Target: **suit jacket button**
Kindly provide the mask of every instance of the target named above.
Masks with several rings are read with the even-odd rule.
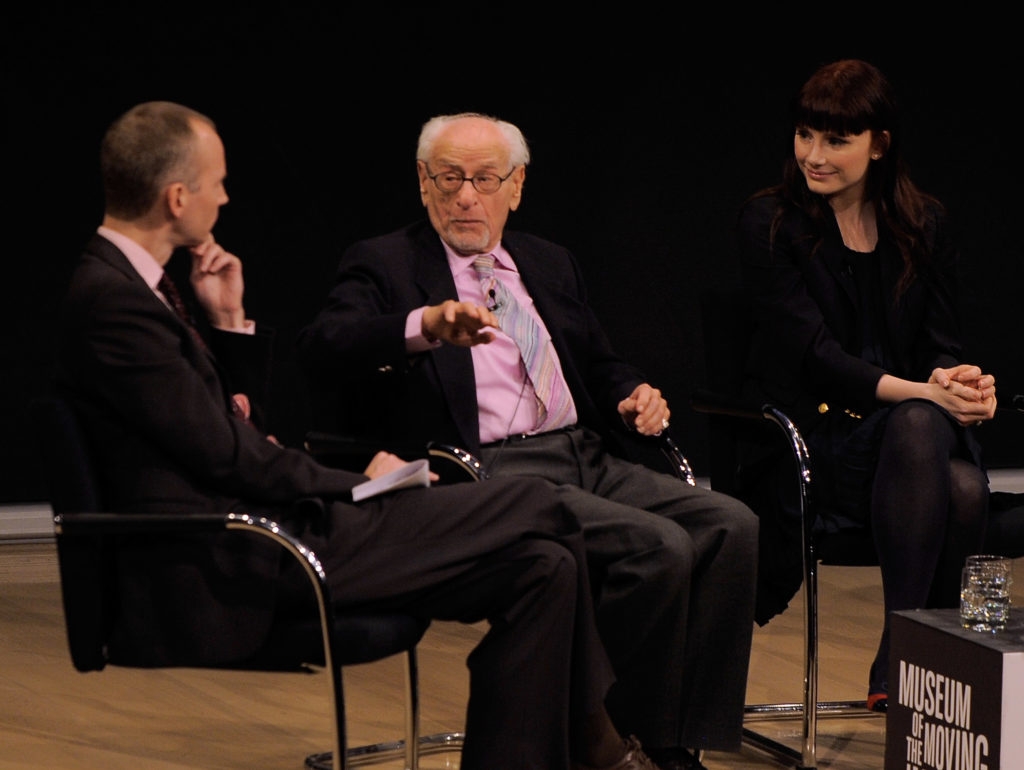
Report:
[[[829,407],[827,403],[823,402],[818,405],[817,410],[820,414],[824,414],[829,411]]]

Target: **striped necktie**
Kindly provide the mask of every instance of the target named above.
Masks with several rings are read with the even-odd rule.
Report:
[[[504,284],[494,276],[494,255],[482,255],[474,259],[474,266],[485,295],[493,300],[493,311],[498,318],[502,331],[514,340],[519,349],[521,357],[538,399],[538,407],[536,431],[542,432],[565,426],[573,402],[563,380],[559,375],[550,338],[545,336],[531,314],[523,308]]]

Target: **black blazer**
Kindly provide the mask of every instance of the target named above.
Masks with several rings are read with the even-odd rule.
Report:
[[[845,266],[845,248],[837,225],[832,219],[816,251],[818,229],[802,212],[787,211],[772,240],[769,226],[779,199],[763,196],[745,204],[739,218],[739,246],[744,284],[749,297],[755,326],[747,367],[749,396],[774,402],[790,414],[806,432],[820,419],[818,404],[827,403],[831,409],[848,409],[865,416],[879,407],[874,392],[884,370],[861,357],[859,337],[861,313],[852,276]],[[927,239],[931,258],[896,304],[886,301],[885,322],[893,361],[888,374],[924,382],[935,367],[949,367],[961,362],[961,338],[956,253],[939,211],[931,211]],[[878,291],[887,301],[893,296],[903,265],[892,238],[880,223],[878,249],[881,267]]]
[[[405,321],[410,310],[458,297],[440,238],[426,220],[389,234],[358,242],[345,250],[324,308],[300,333],[297,344],[300,359],[327,409],[336,410],[327,427],[375,436],[422,441],[437,440],[457,444],[475,453],[479,451],[479,423],[471,349],[447,344],[412,357],[405,354]],[[614,440],[611,428],[621,423],[616,404],[646,379],[641,372],[615,354],[589,303],[582,275],[574,256],[563,247],[525,233],[505,231],[501,243],[513,257],[537,309],[550,332],[579,415],[579,422]]]
[[[181,320],[153,293],[118,248],[97,234],[89,241],[72,275],[58,335],[57,387],[78,412],[96,459],[104,508],[111,511],[240,512],[285,516],[296,499],[311,497],[346,497],[366,476],[322,467],[303,451],[282,448],[267,440],[262,432],[232,414],[229,394],[241,390],[257,401],[268,379],[272,335],[261,332],[253,336],[214,331],[209,342],[220,364],[195,340]],[[279,553],[276,547],[255,537],[249,548],[223,545],[217,537],[199,542],[140,542],[124,551],[120,568],[125,595],[119,638],[130,648],[133,631],[132,618],[160,616],[165,638],[146,642],[164,646],[168,661],[185,638],[206,639],[207,648],[189,653],[215,662],[241,658],[257,649],[266,634],[274,608],[273,581],[278,572]],[[240,646],[228,645],[214,633],[227,616],[244,632],[233,636]],[[179,635],[179,627],[193,630]]]

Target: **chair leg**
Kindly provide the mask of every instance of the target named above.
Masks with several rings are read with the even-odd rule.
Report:
[[[817,733],[819,716],[879,717],[866,709],[866,700],[830,701],[818,702],[818,557],[812,548],[805,565],[804,586],[805,634],[803,703],[782,703],[747,705],[745,709],[745,721],[793,719],[802,719],[802,745],[799,751],[748,728],[744,728],[744,742],[766,753],[784,766],[807,770],[817,770]]]
[[[744,741],[766,753],[785,766],[796,767],[802,770],[816,770],[817,690],[817,574],[812,561],[805,561],[804,587],[805,591],[804,604],[804,664],[803,703],[779,703],[747,705],[745,709],[745,721],[798,718],[802,720],[802,745],[799,751],[751,729],[744,727]]]
[[[407,737],[405,757],[408,770],[419,770],[419,757],[425,754],[461,750],[465,737],[465,733],[452,731],[424,736],[420,736],[420,706],[418,684],[418,660],[415,649],[411,649],[406,659],[406,733]]]
[[[803,724],[802,747],[802,765],[809,768],[815,768],[817,764],[816,753],[818,686],[819,663],[818,658],[818,567],[817,558],[813,548],[805,545],[805,578],[804,582],[805,594],[805,654]]]
[[[311,770],[347,770],[358,765],[379,763],[400,758],[404,760],[405,770],[419,770],[419,757],[423,754],[460,750],[466,736],[460,732],[447,732],[420,737],[420,707],[418,683],[418,658],[414,647],[405,653],[405,739],[344,749],[344,760],[339,768],[334,768],[333,753],[328,752],[311,755],[306,758],[305,765]],[[343,704],[339,704],[338,711],[343,714]],[[341,735],[345,735],[343,725]]]
[[[763,416],[778,426],[786,437],[793,452],[795,462],[797,490],[802,524],[802,541],[804,601],[804,629],[805,633],[803,704],[764,704],[745,707],[745,717],[766,719],[801,718],[803,734],[801,750],[795,750],[761,734],[744,728],[744,741],[764,751],[787,766],[795,766],[801,770],[817,770],[817,740],[818,718],[820,714],[839,716],[877,716],[866,710],[866,701],[835,701],[822,703],[818,701],[819,646],[818,627],[818,556],[812,535],[813,514],[811,504],[811,473],[807,447],[795,424],[781,411],[769,405],[763,408]]]
[[[419,701],[418,678],[418,662],[415,648],[411,648],[406,655],[405,679],[406,691],[405,727],[406,740],[405,745],[405,761],[407,770],[418,770],[419,766]]]

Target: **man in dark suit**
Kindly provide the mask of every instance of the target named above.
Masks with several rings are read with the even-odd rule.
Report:
[[[426,618],[491,622],[488,633],[469,658],[470,694],[462,768],[569,768],[570,759],[598,767],[653,769],[635,739],[621,740],[602,705],[613,676],[595,629],[580,528],[546,482],[506,482],[461,488],[452,486],[396,491],[353,504],[352,487],[402,464],[394,455],[378,453],[363,474],[320,466],[306,452],[284,448],[257,425],[255,405],[267,383],[271,333],[245,317],[241,261],[214,241],[211,230],[226,201],[224,148],[213,123],[200,113],[170,102],[150,102],[134,107],[113,123],[102,142],[101,166],[106,202],[103,224],[87,244],[72,277],[61,328],[57,386],[78,412],[95,452],[105,506],[114,511],[241,511],[283,519],[320,555],[338,605],[401,610]],[[199,643],[211,662],[242,660],[260,648],[275,613],[302,610],[306,579],[283,568],[275,551],[223,543],[217,537],[200,541],[162,540],[120,550],[117,566],[125,594],[116,623],[115,643],[130,646],[145,629],[162,636],[145,640],[173,663],[182,646]],[[174,286],[165,282],[164,267],[178,248],[191,263],[190,284],[212,328],[206,340],[191,325]],[[226,618],[243,631],[227,642],[216,634]]]
[[[431,220],[352,245],[344,255],[324,309],[300,334],[297,347],[316,391],[334,391],[340,429],[392,439],[444,440],[479,454],[490,479],[537,476],[551,480],[583,525],[601,632],[618,677],[608,702],[619,729],[637,733],[651,756],[664,768],[700,767],[699,749],[737,750],[741,741],[744,698],[752,633],[758,528],[756,516],[741,502],[616,457],[615,430],[649,436],[668,429],[670,412],[663,395],[614,352],[590,307],[579,267],[569,250],[534,236],[504,229],[508,217],[520,204],[530,151],[518,127],[486,115],[462,114],[432,118],[421,130],[417,158],[420,197]],[[516,343],[524,311],[540,327],[540,337]],[[535,351],[546,352],[548,365],[532,368]]]

